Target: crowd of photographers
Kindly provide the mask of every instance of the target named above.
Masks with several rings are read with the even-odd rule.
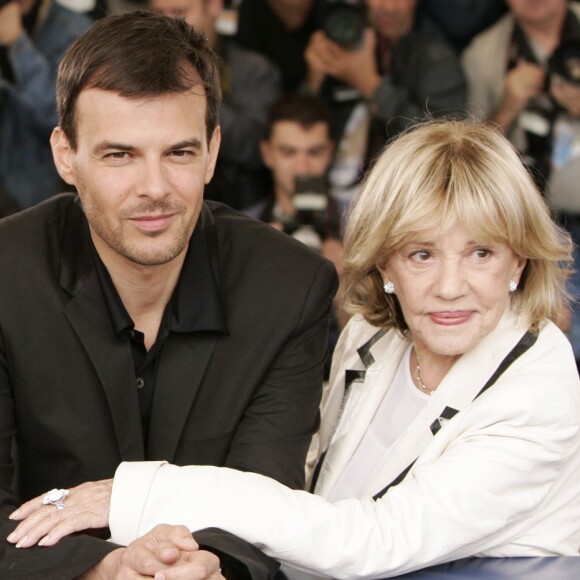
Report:
[[[6,214],[56,194],[60,187],[51,164],[48,136],[56,121],[53,106],[55,69],[61,53],[93,20],[108,13],[143,7],[186,18],[194,26],[212,27],[206,33],[224,60],[222,87],[226,96],[221,121],[223,138],[218,175],[208,195],[268,222],[331,257],[340,273],[341,223],[362,177],[383,144],[415,121],[433,117],[473,115],[498,124],[520,151],[559,220],[580,241],[580,49],[580,3],[558,0],[158,0],[0,0],[0,190]],[[580,309],[563,314],[560,324],[568,332],[580,360]],[[301,117],[271,120],[286,109],[305,107],[305,123]],[[580,298],[580,275],[569,290]],[[308,122],[308,109],[327,112]]]

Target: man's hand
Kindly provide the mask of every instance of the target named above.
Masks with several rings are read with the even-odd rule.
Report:
[[[499,126],[504,134],[508,133],[517,117],[526,107],[530,99],[538,95],[542,92],[545,81],[545,72],[543,68],[538,65],[524,61],[520,61],[515,68],[512,69],[506,74],[504,95],[498,109],[491,115],[490,120]]]
[[[22,14],[20,6],[18,2],[14,1],[9,3],[0,9],[0,45],[9,46],[15,42],[23,33],[22,18]]]
[[[310,89],[315,92],[319,90],[323,80],[327,76],[331,76],[359,90],[364,97],[368,98],[373,94],[380,82],[381,78],[378,72],[375,53],[376,43],[376,33],[370,27],[365,32],[362,46],[354,50],[347,50],[329,39],[321,30],[313,33],[305,52],[305,58],[308,65]]]
[[[540,94],[543,90],[545,79],[545,72],[543,68],[538,65],[532,63],[520,61],[517,66],[508,72],[506,78],[506,97],[511,100],[520,111],[524,109],[530,99]]]
[[[108,555],[98,564],[82,576],[81,580],[108,580],[112,578],[123,580],[149,578],[153,577],[157,580],[222,580],[219,559],[212,553],[201,550],[186,527],[161,524],[125,548],[115,550]]]
[[[574,117],[580,117],[580,87],[574,85],[566,81],[561,77],[557,76],[551,79],[550,88],[550,93],[556,102],[567,110],[570,115]]]
[[[66,507],[59,510],[53,505],[42,505],[43,495],[33,499],[24,504],[9,517],[14,520],[22,520],[15,530],[6,539],[20,548],[30,547],[36,544],[47,546],[53,545],[66,535],[89,528],[104,528],[108,526],[108,522],[113,479],[94,482],[88,482],[71,489],[64,500]]]

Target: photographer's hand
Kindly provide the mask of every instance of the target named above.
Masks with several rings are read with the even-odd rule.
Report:
[[[0,45],[9,46],[15,42],[23,33],[22,18],[22,12],[19,3],[15,0],[0,8]]]
[[[580,87],[567,82],[562,77],[556,76],[551,80],[550,88],[550,92],[555,101],[564,108],[565,108],[570,115],[574,117],[580,117]]]
[[[327,74],[329,57],[328,52],[328,39],[322,31],[316,31],[311,36],[308,44],[305,50],[304,57],[306,61],[308,69],[308,85],[311,92],[318,94]]]
[[[316,92],[326,76],[331,76],[359,90],[365,98],[370,98],[380,83],[381,79],[378,69],[375,53],[376,43],[376,33],[370,28],[365,31],[362,47],[352,50],[347,50],[329,39],[322,31],[318,31],[313,34],[306,50],[305,55],[309,70],[310,89]]]
[[[518,115],[526,106],[529,100],[542,92],[545,80],[545,72],[543,68],[538,65],[524,61],[520,61],[517,65],[507,73],[506,78],[504,95],[501,103],[496,112],[492,115],[491,120],[500,126],[504,133],[508,132]]]

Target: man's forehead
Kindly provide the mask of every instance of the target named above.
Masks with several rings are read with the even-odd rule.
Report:
[[[149,0],[149,4],[152,9],[156,11],[165,11],[169,12],[178,11],[185,11],[193,8],[200,7],[205,4],[207,0]]]
[[[79,95],[76,111],[76,124],[79,135],[84,132],[97,129],[111,134],[135,129],[140,131],[157,123],[159,134],[166,128],[164,124],[169,123],[174,131],[176,127],[185,131],[205,133],[206,123],[206,110],[207,104],[205,94],[201,86],[182,93],[171,93],[160,95],[132,97],[123,96],[116,92],[93,88],[83,90]]]
[[[272,125],[272,138],[278,140],[292,139],[295,136],[315,138],[325,140],[330,138],[329,128],[328,124],[323,121],[321,121],[305,126],[293,120],[280,120]]]
[[[200,83],[186,91],[180,92],[169,92],[160,94],[128,96],[117,91],[91,87],[83,89],[79,94],[77,101],[77,110],[93,108],[97,105],[105,103],[108,107],[117,105],[120,107],[129,107],[133,108],[140,105],[144,106],[154,103],[167,103],[173,101],[191,101],[193,106],[192,111],[202,108],[204,113],[207,101],[204,87],[200,80]]]

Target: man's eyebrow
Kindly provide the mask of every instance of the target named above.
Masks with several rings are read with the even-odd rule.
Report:
[[[99,153],[104,151],[113,150],[132,152],[137,150],[137,147],[125,143],[109,141],[103,141],[95,147],[94,152]],[[192,148],[199,149],[202,147],[202,143],[198,138],[193,138],[173,144],[166,149],[169,151],[186,148]]]
[[[131,145],[116,142],[108,141],[103,141],[95,147],[94,152],[97,153],[112,149],[116,150],[125,151],[133,151],[137,148]]]
[[[200,149],[202,146],[202,142],[196,138],[192,138],[194,139],[185,140],[172,145],[167,150],[174,150],[178,149],[191,148]]]

